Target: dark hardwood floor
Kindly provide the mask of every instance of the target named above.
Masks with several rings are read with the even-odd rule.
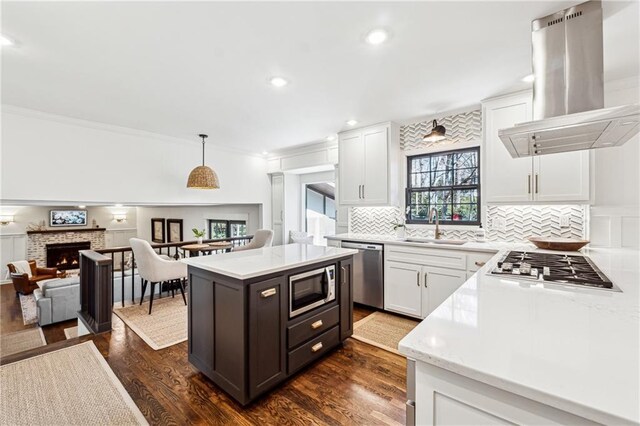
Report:
[[[90,340],[94,342],[130,395],[151,424],[156,425],[200,424],[269,425],[275,424],[290,425],[350,425],[405,424],[405,398],[406,360],[402,357],[349,338],[343,346],[303,371],[261,399],[247,407],[241,407],[187,362],[187,341],[158,351],[153,350],[114,314],[112,331],[98,335],[65,340],[63,329],[73,325],[54,325],[42,328],[50,345],[0,360],[2,364]],[[23,329],[19,303],[11,285],[2,285],[0,289],[0,334]],[[369,315],[373,310],[356,305],[354,312],[354,322]]]

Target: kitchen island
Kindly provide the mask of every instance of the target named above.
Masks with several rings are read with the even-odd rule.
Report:
[[[571,287],[545,282],[534,282],[486,274],[494,268],[502,252],[490,260],[400,342],[398,350],[408,358],[408,424],[638,424],[640,420],[640,312],[638,279],[640,252],[628,249],[582,249],[583,253],[622,291]]]
[[[181,260],[189,266],[188,361],[241,404],[246,405],[333,349],[352,334],[352,258],[357,250],[297,244],[287,245],[191,258]]]

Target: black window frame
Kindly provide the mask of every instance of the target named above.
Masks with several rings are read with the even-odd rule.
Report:
[[[444,151],[432,152],[407,156],[407,160],[405,200],[405,210],[411,206],[411,196],[413,192],[422,192],[436,190],[470,190],[477,189],[477,221],[439,220],[439,223],[445,225],[476,226],[481,224],[481,155],[479,146],[474,147],[470,147]],[[437,156],[447,155],[462,152],[475,152],[477,156],[477,184],[473,185],[451,185],[447,186],[411,188],[412,161],[419,158],[431,158]],[[429,222],[429,219],[411,219],[411,210],[409,209],[406,222],[408,224],[428,224],[436,222]],[[453,214],[453,199],[452,201],[452,216]]]
[[[212,223],[225,223],[226,227],[226,236],[223,238],[231,238],[231,224],[242,225],[247,225],[247,221],[241,220],[235,220],[213,219],[208,219],[208,231],[209,239],[214,239],[212,228]]]

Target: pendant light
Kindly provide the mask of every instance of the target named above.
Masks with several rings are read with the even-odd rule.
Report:
[[[205,134],[198,134],[202,139],[202,165],[195,168],[190,173],[187,184],[187,188],[202,189],[219,189],[219,181],[216,173],[209,167],[205,165],[205,139],[209,136]]]
[[[445,139],[445,135],[446,131],[445,127],[437,124],[437,120],[433,119],[433,127],[431,132],[423,137],[424,141],[432,143],[440,141]]]

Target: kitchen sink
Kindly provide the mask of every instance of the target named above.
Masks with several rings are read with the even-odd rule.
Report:
[[[423,238],[419,238],[405,238],[404,241],[409,242],[429,244],[436,244],[457,245],[462,245],[466,243],[466,240],[448,239],[443,239]]]

